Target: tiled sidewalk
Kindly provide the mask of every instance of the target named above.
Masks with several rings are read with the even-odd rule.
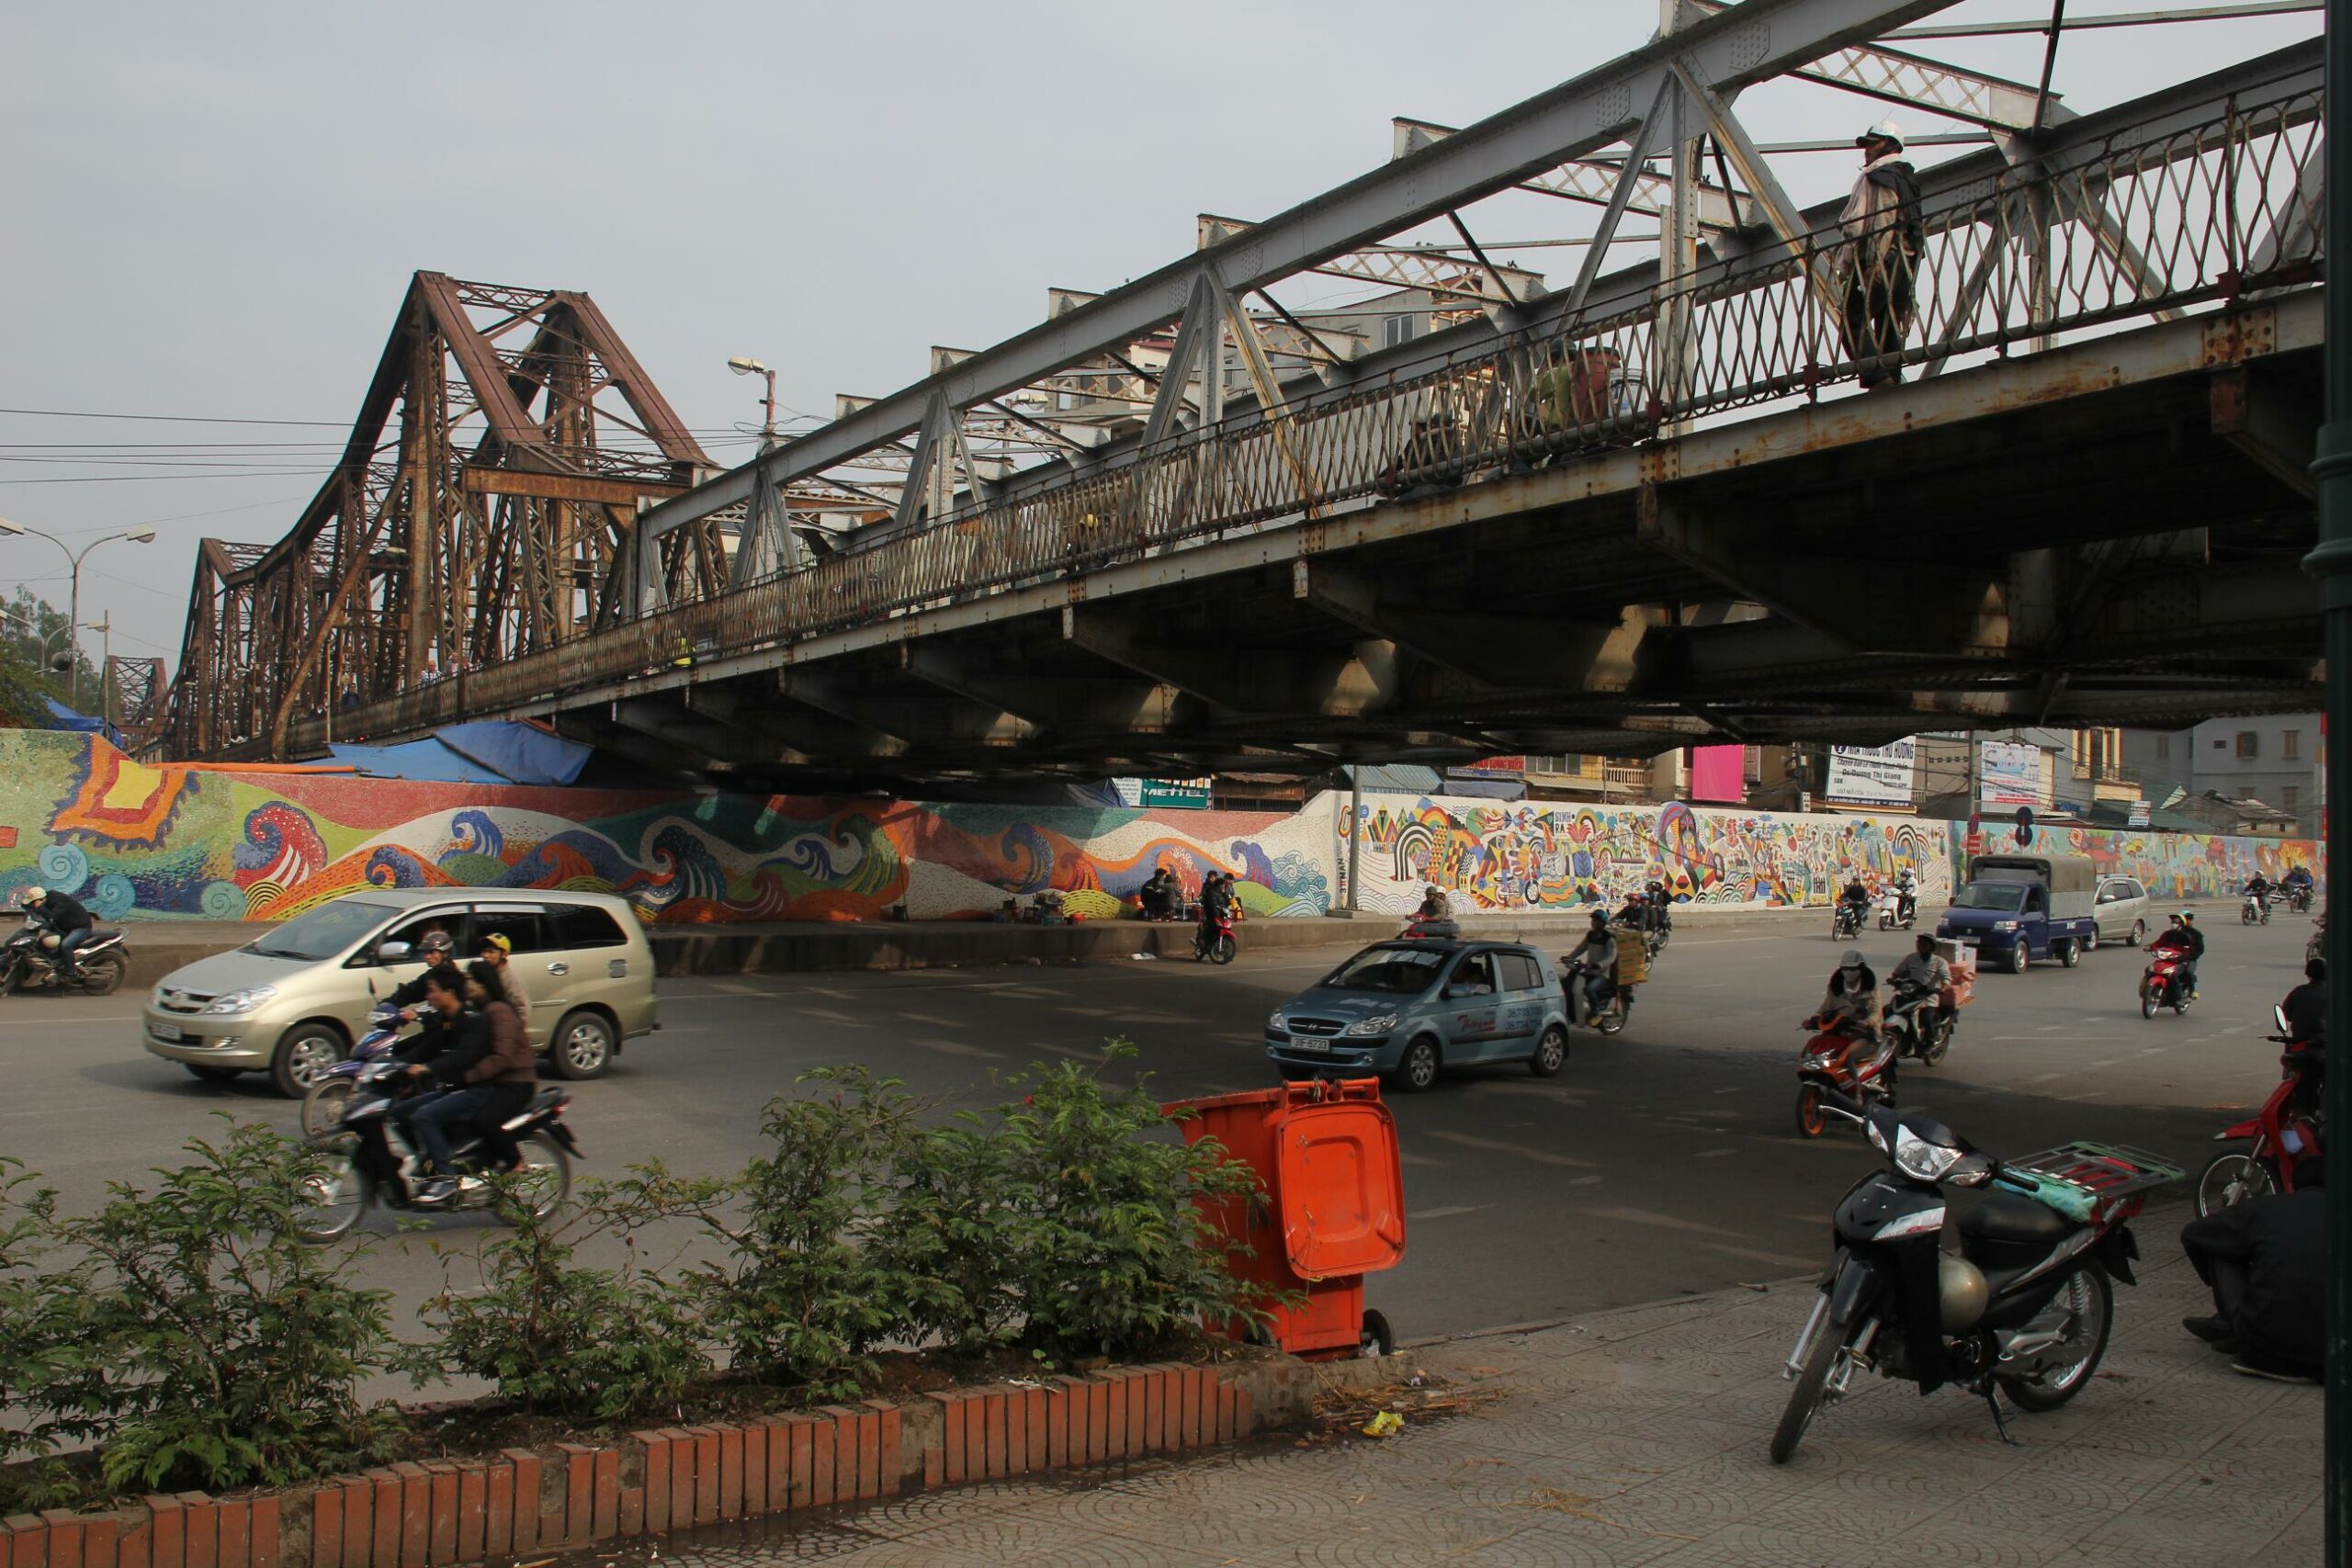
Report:
[[[1386,1441],[1265,1442],[1238,1453],[1026,1483],[957,1489],[816,1520],[633,1546],[619,1558],[719,1568],[820,1558],[854,1565],[1061,1564],[1210,1565],[1472,1563],[1677,1568],[1831,1568],[1912,1562],[1995,1565],[2312,1562],[2320,1560],[2321,1391],[2242,1378],[2177,1326],[2205,1298],[2168,1236],[2179,1222],[2176,1212],[2141,1228],[2152,1262],[2139,1289],[2117,1286],[2116,1335],[2100,1377],[2064,1411],[2010,1418],[2019,1448],[2003,1448],[1983,1403],[1948,1389],[1923,1400],[1908,1386],[1874,1381],[1818,1418],[1790,1467],[1771,1467],[1765,1446],[1789,1391],[1778,1371],[1810,1302],[1803,1284],[1694,1298],[1530,1333],[1453,1342],[1410,1356],[1411,1364],[1499,1396],[1476,1414],[1414,1424]]]

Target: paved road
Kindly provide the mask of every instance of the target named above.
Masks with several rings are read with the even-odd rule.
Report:
[[[1807,1144],[1792,1133],[1794,1021],[1812,1008],[1838,949],[1815,922],[1795,932],[1691,931],[1678,938],[1643,994],[1635,1028],[1611,1040],[1579,1032],[1566,1071],[1545,1083],[1512,1068],[1450,1077],[1430,1095],[1397,1098],[1412,1227],[1408,1260],[1370,1291],[1407,1337],[1528,1323],[1799,1273],[1817,1267],[1828,1208],[1868,1157],[1850,1136]],[[916,1089],[974,1104],[990,1099],[989,1075],[1052,1057],[1091,1057],[1105,1035],[1129,1035],[1169,1097],[1234,1090],[1270,1081],[1260,1043],[1263,1016],[1340,954],[1289,952],[1244,958],[1222,972],[1182,963],[665,981],[663,1032],[632,1047],[613,1077],[580,1088],[574,1121],[598,1174],[654,1156],[695,1172],[729,1169],[752,1150],[758,1105],[808,1066],[863,1060],[906,1077]],[[1987,976],[1944,1065],[1905,1076],[1905,1100],[1932,1110],[1986,1149],[2014,1155],[2077,1136],[2139,1144],[2194,1166],[2229,1108],[2257,1102],[2275,1080],[2275,1050],[2259,1038],[2268,1008],[2298,977],[2308,921],[2286,917],[2266,930],[2219,929],[2204,973],[2205,1000],[2184,1018],[2137,1016],[2138,955],[2120,949],[2088,955],[2080,969]],[[44,1171],[74,1205],[165,1158],[218,1108],[292,1126],[293,1110],[248,1078],[226,1089],[200,1084],[139,1049],[134,1010],[122,998],[0,1003],[0,1067],[13,1091],[0,1106],[0,1148]],[[439,1274],[420,1243],[390,1241],[368,1270],[412,1301]],[[440,1238],[462,1245],[479,1222],[444,1221]],[[1902,950],[1896,939],[1864,944],[1883,969]]]

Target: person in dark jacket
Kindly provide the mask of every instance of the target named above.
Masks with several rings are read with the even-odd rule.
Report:
[[[2315,1156],[2298,1168],[2296,1191],[2241,1202],[2189,1223],[2182,1231],[2181,1243],[2197,1272],[2213,1291],[2215,1310],[2210,1316],[2184,1318],[2183,1325],[2191,1334],[2235,1358],[2233,1371],[2285,1381],[2316,1381],[2323,1375],[2326,1280],[2324,1162]]]
[[[74,956],[75,950],[88,941],[96,927],[89,910],[70,894],[51,891],[38,886],[27,890],[23,897],[24,908],[59,940],[55,952],[60,966],[68,978],[79,976]]]
[[[1862,365],[1858,379],[1864,389],[1902,381],[1900,366],[1873,366],[1869,361],[1900,353],[1912,324],[1917,275],[1924,246],[1919,183],[1914,166],[1905,159],[1904,132],[1893,119],[1876,123],[1856,140],[1864,164],[1838,220],[1843,239],[1837,256],[1835,282],[1847,352]]]
[[[2280,1005],[2287,1021],[2287,1032],[2290,1039],[2300,1043],[2324,1040],[2327,991],[2325,960],[2312,957],[2305,964],[2306,983],[2290,990]]]
[[[460,977],[453,969],[436,968],[426,979],[425,1001],[449,1026],[449,1044],[429,1062],[411,1065],[409,1072],[447,1087],[411,1106],[407,1116],[433,1177],[415,1195],[421,1204],[445,1201],[457,1190],[450,1128],[478,1120],[492,1136],[492,1160],[511,1167],[514,1157],[512,1145],[493,1135],[498,1125],[528,1103],[536,1079],[536,1065],[519,1018],[505,998],[493,966],[477,962]]]
[[[425,1017],[427,1010],[423,1006],[428,977],[452,961],[455,944],[447,932],[436,929],[424,933],[417,944],[417,953],[426,966],[424,972],[394,990],[387,999],[390,1006],[401,1010],[402,1021],[415,1021]]]

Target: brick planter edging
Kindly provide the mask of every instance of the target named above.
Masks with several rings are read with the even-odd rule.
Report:
[[[884,1497],[900,1493],[1182,1452],[1231,1442],[1303,1416],[1316,1384],[1382,1376],[1375,1361],[1317,1366],[1275,1358],[1233,1368],[1160,1363],[957,1390],[899,1402],[877,1400],[743,1423],[646,1429],[612,1444],[558,1444],[552,1452],[511,1448],[493,1460],[412,1461],[272,1493],[218,1499],[202,1493],[157,1495],[113,1511],[9,1516],[0,1540],[0,1568],[432,1568],[583,1548],[601,1541]]]

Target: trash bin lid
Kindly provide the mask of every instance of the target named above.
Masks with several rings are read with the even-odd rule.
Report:
[[[1385,1107],[1375,1102],[1338,1101],[1296,1107],[1283,1121],[1278,1142],[1278,1190],[1285,1249],[1293,1271],[1309,1280],[1384,1270],[1402,1258],[1406,1234],[1398,1144],[1394,1121]]]

